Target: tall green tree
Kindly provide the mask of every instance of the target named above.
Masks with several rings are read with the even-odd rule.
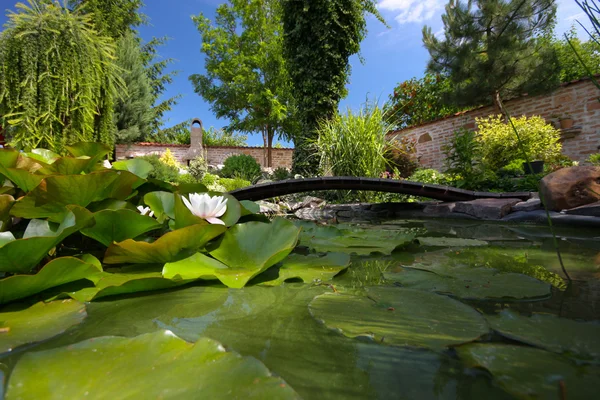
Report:
[[[154,99],[148,75],[144,66],[142,54],[138,41],[133,33],[128,32],[117,41],[117,64],[122,70],[121,75],[128,91],[115,103],[115,122],[117,127],[116,136],[116,141],[120,143],[135,141],[149,134],[154,115],[152,109]]]
[[[552,46],[546,46],[542,37],[550,34],[555,22],[556,0],[469,0],[465,2],[460,0],[450,0],[442,17],[445,33],[444,39],[439,39],[427,25],[423,30],[423,41],[431,57],[427,67],[429,72],[447,74],[452,82],[453,90],[449,99],[454,104],[461,106],[476,106],[493,102],[499,109],[501,98],[510,98],[526,93],[533,94],[547,91],[557,86],[559,82],[559,64]]]
[[[360,43],[366,34],[366,26],[365,13],[373,13],[383,22],[376,8],[376,2],[372,0],[282,0],[285,56],[288,70],[293,84],[293,93],[297,103],[301,131],[294,138],[295,148],[293,164],[293,171],[301,174],[312,175],[318,171],[319,158],[312,144],[316,142],[319,120],[332,118],[337,112],[339,102],[347,93],[346,86],[350,72],[349,57],[359,52]]]
[[[98,34],[89,17],[76,9],[72,11],[58,4],[31,0],[28,5],[19,2],[16,7],[17,11],[9,13],[7,23],[0,37],[0,114],[15,147],[26,150],[38,147],[44,147],[61,153],[65,145],[78,141],[98,141],[112,144],[114,137],[113,106],[119,90],[123,90],[118,68],[115,64],[115,47],[112,39]]]
[[[195,91],[211,104],[211,109],[218,118],[226,117],[231,121],[226,130],[262,134],[265,148],[267,149],[266,165],[271,166],[271,150],[274,137],[288,134],[284,129],[286,119],[293,118],[291,103],[290,84],[283,57],[282,43],[283,42],[279,0],[232,0],[218,7],[214,23],[202,14],[192,17],[202,37],[202,51],[205,55],[205,64],[206,74],[194,74],[189,76]]]
[[[553,39],[551,44],[555,50],[559,61],[560,69],[560,78],[561,82],[567,82],[587,77],[590,73],[594,75],[600,73],[600,47],[598,43],[598,38],[593,37],[589,40],[583,42],[577,35],[576,29],[573,27],[570,31],[566,33],[564,39]]]
[[[68,5],[73,9],[77,8],[81,12],[91,15],[94,24],[99,32],[116,40],[128,33],[132,32],[133,28],[146,22],[146,16],[142,14],[138,11],[143,5],[142,0],[68,0]]]

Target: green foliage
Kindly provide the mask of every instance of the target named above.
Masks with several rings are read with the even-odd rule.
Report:
[[[220,178],[218,182],[218,184],[222,186],[227,192],[234,190],[239,189],[253,185],[252,184],[252,182],[244,179],[242,178]]]
[[[147,155],[139,158],[149,162],[153,166],[153,170],[149,173],[148,177],[151,178],[156,179],[167,182],[177,182],[179,174],[176,167],[167,165],[160,160],[160,156],[156,155]]]
[[[0,38],[0,112],[3,124],[12,138],[12,146],[27,150],[38,147],[43,147],[62,154],[66,145],[79,141],[98,141],[111,144],[114,139],[113,109],[117,94],[123,87],[115,61],[115,48],[113,40],[109,37],[98,35],[94,29],[90,17],[76,9],[72,12],[56,3],[45,3],[35,0],[28,6],[18,2],[16,13],[9,13],[6,27]]]
[[[589,156],[588,161],[589,162],[593,165],[596,166],[600,166],[600,153],[596,153]]]
[[[152,109],[153,98],[149,79],[143,64],[142,54],[137,40],[133,33],[127,33],[117,41],[117,64],[121,69],[121,75],[126,87],[126,93],[116,103],[114,109],[117,129],[116,136],[116,141],[120,143],[132,142],[148,135],[153,116]]]
[[[160,157],[159,160],[165,164],[171,167],[178,169],[180,166],[178,162],[173,155],[170,149],[168,147]]]
[[[419,79],[415,78],[405,81],[396,86],[386,105],[386,113],[396,129],[401,129],[412,126],[435,120],[457,112],[462,110],[461,108],[448,103],[445,99],[453,89],[449,79],[441,75],[426,74],[423,78]]]
[[[490,116],[490,117],[476,119],[478,127],[477,139],[480,144],[482,161],[491,171],[496,171],[517,159],[523,158],[513,128],[503,120],[501,116]],[[536,116],[529,118],[524,116],[520,118],[513,118],[512,121],[519,134],[520,139],[531,161],[540,160],[545,161],[550,160],[558,156],[561,150],[560,137],[560,132],[540,117]]]
[[[594,0],[574,0],[588,18],[592,26],[591,32],[583,26],[590,38],[594,43],[596,55],[600,49],[600,5]],[[594,75],[594,70],[598,67],[590,62],[594,61],[585,61],[585,54],[580,54],[576,46],[565,33],[565,37],[571,46],[572,49],[579,61],[586,71],[587,74],[598,89],[600,89],[600,83]]]
[[[577,32],[574,26],[570,31],[566,33],[564,39],[560,40],[556,39],[552,40],[552,44],[557,54],[561,70],[560,75],[561,82],[567,82],[583,78],[588,77],[590,73],[594,75],[600,73],[600,55],[598,42],[598,38],[591,37],[589,41],[583,41],[577,37]]]
[[[474,187],[481,177],[481,172],[479,168],[480,156],[480,145],[476,138],[476,133],[472,131],[463,128],[454,132],[453,136],[447,144],[442,147],[445,158],[446,170],[444,171],[448,174],[461,176],[457,186],[460,187]]]
[[[424,168],[419,168],[407,179],[410,181],[424,183],[432,184],[447,185],[450,179],[447,175],[438,171],[434,169]]]
[[[514,177],[524,175],[524,170],[523,165],[526,161],[522,159],[517,158],[499,170],[498,173],[501,176],[510,177]]]
[[[229,118],[230,124],[226,130],[262,134],[268,153],[268,167],[271,163],[271,150],[273,139],[276,135],[288,137],[291,132],[285,129],[291,124],[285,120],[293,117],[293,102],[290,92],[290,84],[282,53],[282,36],[280,18],[280,5],[278,0],[231,0],[217,8],[215,23],[201,14],[192,18],[202,38],[202,52],[206,55],[205,62],[206,75],[194,74],[190,76],[195,91],[211,104],[211,109],[218,118]]]
[[[284,52],[286,63],[292,83],[292,91],[297,103],[300,133],[294,136],[295,149],[293,163],[293,173],[308,176],[314,175],[318,171],[319,160],[314,156],[316,149],[311,147],[318,136],[317,131],[322,120],[332,118],[336,115],[339,101],[347,94],[346,86],[350,70],[348,58],[359,52],[360,43],[366,34],[366,24],[365,13],[373,14],[383,21],[377,10],[377,3],[372,0],[335,0],[307,2],[303,0],[282,0],[282,10]]]
[[[423,28],[423,41],[431,57],[427,69],[432,73],[440,73],[449,77],[452,88],[449,99],[454,104],[460,106],[475,106],[492,103],[499,107],[500,98],[511,98],[527,93],[531,94],[545,92],[557,86],[560,68],[554,50],[539,38],[550,33],[555,22],[556,4],[554,0],[500,0],[496,1],[482,0],[471,1],[449,0],[442,18],[444,24],[445,38],[440,40],[428,26]]]
[[[202,157],[198,157],[192,160],[191,160],[189,164],[188,171],[191,176],[198,181],[201,181],[204,176],[208,170],[208,166],[206,160]]]
[[[241,147],[247,146],[246,142],[248,137],[245,135],[234,132],[221,129],[217,129],[210,127],[209,129],[203,132],[203,144],[206,146],[218,146]]]
[[[229,157],[224,161],[224,165],[221,171],[221,175],[226,178],[241,178],[252,182],[261,176],[261,166],[252,156],[243,154],[238,155],[233,155]]]
[[[285,180],[290,178],[290,174],[289,170],[283,167],[277,167],[273,172],[273,180],[278,181]]]
[[[387,145],[386,134],[390,129],[389,124],[385,121],[382,109],[375,103],[366,103],[356,114],[349,109],[346,115],[339,115],[326,120],[322,120],[318,130],[318,140],[313,144],[320,157],[320,169],[324,175],[367,177],[380,177],[385,170],[386,164],[385,154]]]
[[[385,153],[386,165],[387,174],[398,175],[397,177],[408,177],[420,166],[416,154],[416,144],[414,140],[410,140],[405,137],[401,137],[400,140],[396,139],[392,142],[388,142]]]
[[[67,0],[67,4],[73,9],[78,9],[82,12],[90,15],[97,31],[104,35],[109,36],[116,40],[123,36],[133,33],[133,27],[139,26],[145,22],[145,16],[137,11],[143,6],[142,0]]]

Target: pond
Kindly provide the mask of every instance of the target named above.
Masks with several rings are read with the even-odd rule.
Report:
[[[118,398],[136,398],[137,385],[154,385],[157,379],[175,381],[181,387],[187,386],[185,362],[157,375],[144,369],[151,361],[140,356],[133,341],[106,345],[101,339],[84,346],[72,344],[104,336],[147,338],[156,350],[165,348],[159,337],[176,336],[192,343],[205,336],[218,341],[228,350],[260,360],[273,375],[280,377],[296,392],[256,392],[256,398],[355,399],[429,399],[592,398],[600,389],[600,339],[600,279],[600,239],[598,233],[579,229],[559,229],[560,245],[565,266],[574,282],[569,285],[563,278],[551,238],[546,227],[490,224],[451,220],[393,220],[372,224],[323,225],[311,222],[295,221],[304,228],[295,253],[330,252],[327,260],[314,256],[314,266],[287,264],[278,271],[268,270],[242,289],[230,289],[214,281],[167,291],[104,298],[87,304],[87,319],[51,340],[10,352],[0,359],[1,372],[7,376],[24,354],[36,352],[28,361],[47,364],[45,373],[30,378],[25,364],[18,373],[20,380],[35,379],[38,385],[59,388],[62,382],[80,382],[89,394]],[[230,386],[243,385],[244,376],[233,367],[224,369],[215,378]],[[98,366],[88,359],[89,353],[98,351],[118,363]],[[101,374],[112,374],[113,384],[106,386]]]

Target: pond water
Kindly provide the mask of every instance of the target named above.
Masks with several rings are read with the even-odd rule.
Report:
[[[217,283],[204,283],[169,291],[106,298],[89,304],[84,322],[52,340],[11,353],[0,360],[6,376],[24,353],[61,347],[92,338],[109,335],[131,337],[165,329],[190,342],[205,336],[219,341],[225,348],[260,360],[273,374],[282,377],[303,399],[483,399],[540,398],[570,399],[593,398],[600,389],[600,325],[592,321],[600,321],[600,233],[581,229],[558,229],[559,242],[565,266],[574,282],[567,286],[547,227],[475,223],[471,221],[418,220],[394,220],[368,224],[344,224],[336,227],[343,232],[357,232],[355,240],[344,241],[330,227],[304,221],[299,253],[328,250],[352,254],[350,266],[335,276],[335,269],[306,284],[296,279],[279,286],[263,286],[271,278],[261,275],[243,289],[229,289]],[[419,243],[406,243],[395,249],[391,238],[416,236]]]

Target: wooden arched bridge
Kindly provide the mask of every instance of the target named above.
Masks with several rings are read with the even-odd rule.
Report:
[[[494,193],[465,190],[447,186],[400,180],[372,178],[348,177],[324,177],[320,178],[292,179],[255,185],[228,192],[239,200],[261,200],[285,195],[310,191],[335,190],[354,190],[387,192],[411,195],[446,201],[467,201],[485,198],[516,198],[524,200],[531,198],[531,192]]]

